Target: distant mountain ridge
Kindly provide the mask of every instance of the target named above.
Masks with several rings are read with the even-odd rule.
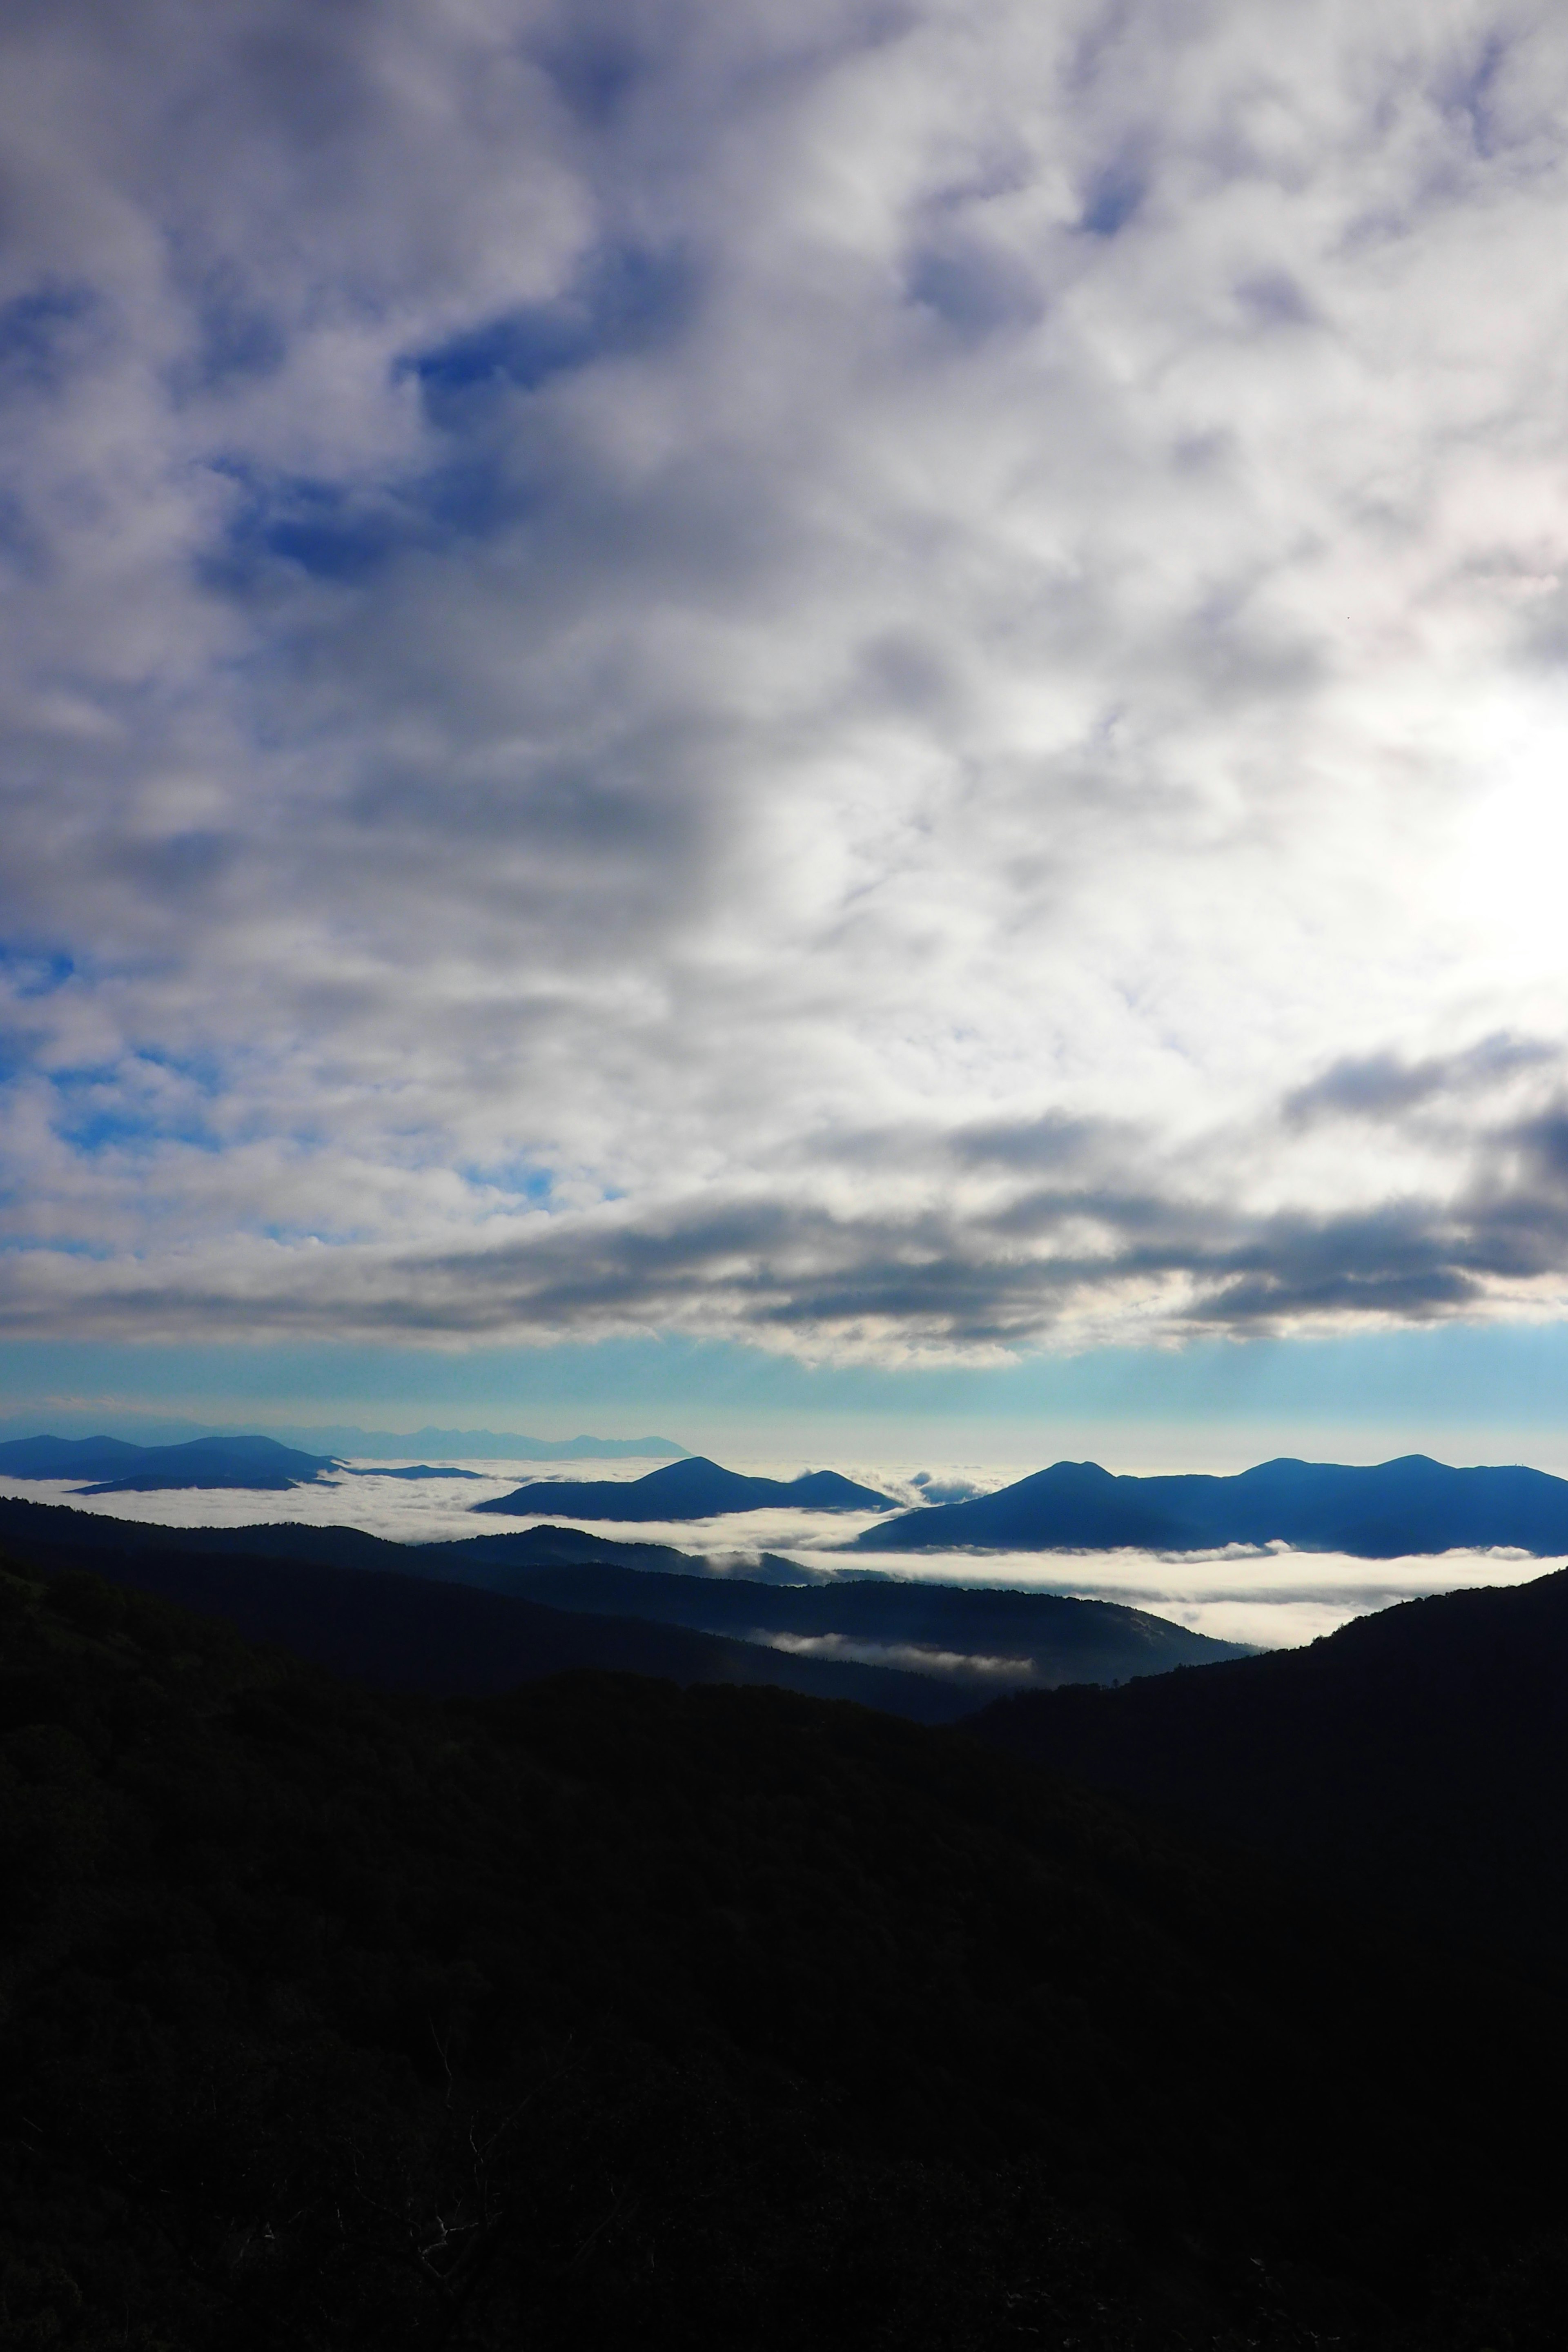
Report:
[[[986,1496],[903,1514],[861,1533],[848,1548],[863,1551],[972,1548],[1009,1550],[1131,1548],[1175,1552],[1280,1542],[1298,1549],[1380,1559],[1493,1546],[1543,1556],[1568,1549],[1568,1481],[1523,1466],[1453,1468],[1417,1454],[1370,1467],[1276,1459],[1233,1476],[1112,1475],[1093,1463],[1061,1462]]]
[[[891,1509],[891,1498],[831,1471],[808,1472],[788,1482],[735,1473],[699,1454],[630,1481],[534,1481],[504,1496],[472,1506],[474,1511],[502,1515],[561,1514],[600,1520],[645,1521],[693,1519],[765,1507],[795,1507],[833,1511]]]
[[[0,1443],[0,1474],[23,1478],[79,1478],[91,1482],[79,1490],[88,1495],[214,1488],[279,1492],[314,1483],[340,1465],[332,1456],[304,1453],[259,1435],[202,1438],[167,1446],[145,1447],[103,1436],[77,1440],[47,1436]]]
[[[584,1435],[557,1440],[483,1430],[426,1427],[408,1433],[374,1431],[346,1425],[280,1427],[269,1433],[269,1441],[323,1455],[404,1461],[432,1453],[511,1461],[551,1461],[582,1459],[686,1459],[689,1449],[664,1437],[604,1438]],[[133,1452],[150,1447],[163,1448],[197,1440],[236,1440],[235,1432],[178,1423],[158,1423],[132,1418],[132,1425],[145,1433],[132,1440],[91,1433],[86,1438],[46,1435],[20,1416],[0,1420],[0,1454],[6,1445],[88,1444]],[[13,1471],[14,1475],[56,1474]]]

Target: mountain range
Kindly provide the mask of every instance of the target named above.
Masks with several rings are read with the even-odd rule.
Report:
[[[304,1453],[262,1435],[209,1436],[166,1446],[144,1446],[104,1436],[73,1440],[48,1435],[0,1442],[0,1475],[21,1478],[79,1479],[90,1482],[79,1490],[88,1495],[214,1488],[279,1491],[314,1483],[341,1465],[331,1456]]]
[[[1295,1549],[1376,1559],[1438,1553],[1453,1549],[1499,1547],[1542,1556],[1568,1549],[1568,1481],[1526,1467],[1453,1468],[1417,1454],[1374,1466],[1346,1466],[1279,1458],[1236,1475],[1116,1475],[1091,1463],[1061,1462],[987,1496],[901,1514],[859,1534],[853,1549],[992,1549],[1011,1550],[1136,1549],[1174,1552],[1280,1543]]]
[[[504,1461],[646,1458],[683,1458],[689,1449],[665,1437],[604,1438],[581,1434],[568,1439],[545,1439],[512,1433],[426,1425],[411,1432],[368,1430],[354,1424],[275,1426],[269,1433],[278,1441],[306,1451],[340,1457],[404,1460],[424,1454],[489,1458]],[[123,1437],[128,1432],[140,1445],[168,1445],[197,1438],[233,1436],[232,1429],[157,1416],[121,1412],[112,1415],[113,1427]],[[34,1438],[40,1433],[37,1415],[0,1415],[0,1442]],[[95,1436],[92,1418],[64,1409],[49,1417],[68,1435]]]
[[[551,1526],[440,1544],[404,1546],[352,1528],[285,1526],[174,1529],[13,1499],[0,1499],[0,1538],[56,1568],[76,1567],[227,1619],[252,1638],[270,1640],[348,1677],[382,1688],[479,1694],[578,1666],[652,1674],[683,1682],[763,1682],[826,1697],[851,1698],[921,1722],[953,1722],[998,1686],[1114,1679],[1235,1657],[1242,1650],[1118,1603],[847,1576],[802,1584],[793,1562],[773,1561],[757,1580],[699,1575],[696,1562],[667,1546],[620,1544]]]
[[[888,1496],[832,1471],[811,1471],[788,1481],[734,1473],[701,1455],[682,1455],[636,1479],[531,1481],[472,1510],[502,1517],[573,1517],[596,1522],[683,1522],[766,1508],[892,1514],[856,1536],[847,1548],[857,1551],[1142,1549],[1176,1552],[1272,1545],[1380,1559],[1472,1548],[1516,1549],[1540,1558],[1568,1549],[1568,1481],[1526,1466],[1451,1467],[1418,1454],[1368,1467],[1277,1459],[1232,1476],[1114,1475],[1091,1463],[1061,1462],[993,1493],[900,1512]],[[85,1495],[212,1489],[278,1491],[315,1484],[344,1467],[339,1456],[291,1448],[263,1435],[218,1435],[153,1447],[109,1437],[40,1436],[0,1441],[0,1476],[79,1480]],[[398,1479],[471,1479],[479,1474],[423,1461],[360,1474]],[[645,1441],[580,1441],[581,1447],[644,1447]]]
[[[543,1480],[524,1485],[509,1495],[472,1506],[475,1511],[508,1516],[565,1515],[604,1521],[679,1521],[771,1507],[828,1511],[890,1510],[891,1498],[829,1470],[804,1474],[788,1482],[732,1472],[702,1456],[690,1456],[631,1481]]]

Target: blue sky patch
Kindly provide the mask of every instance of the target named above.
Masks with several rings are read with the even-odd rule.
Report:
[[[0,397],[19,393],[50,394],[59,392],[69,372],[73,332],[97,306],[97,299],[89,288],[46,283],[0,307]]]
[[[1112,238],[1132,219],[1143,203],[1148,188],[1143,172],[1125,160],[1108,166],[1091,181],[1086,194],[1079,224],[1083,230],[1100,238]]]
[[[418,379],[431,422],[449,428],[461,425],[478,397],[502,390],[533,392],[557,375],[584,368],[596,361],[661,347],[675,338],[690,317],[696,296],[695,273],[689,256],[679,250],[609,245],[592,256],[566,293],[549,302],[526,305],[479,323],[456,338],[400,362],[400,372]]]

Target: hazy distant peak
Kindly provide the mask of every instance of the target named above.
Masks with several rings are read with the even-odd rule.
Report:
[[[99,1438],[70,1440],[49,1436],[0,1443],[0,1475],[26,1478],[78,1478],[90,1482],[80,1490],[89,1495],[199,1488],[283,1489],[314,1482],[340,1465],[333,1456],[303,1452],[260,1434],[212,1435],[165,1446],[140,1446],[125,1441]]]

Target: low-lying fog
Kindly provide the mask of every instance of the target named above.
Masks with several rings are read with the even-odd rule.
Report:
[[[701,1557],[709,1566],[741,1574],[764,1550],[796,1559],[815,1574],[831,1570],[1046,1591],[1125,1602],[1215,1636],[1272,1647],[1300,1645],[1356,1616],[1404,1600],[1472,1585],[1514,1585],[1562,1564],[1512,1550],[1471,1550],[1381,1561],[1278,1549],[1176,1555],[1140,1551],[843,1554],[839,1549],[873,1519],[873,1515],[764,1510],[698,1521],[605,1524],[599,1531],[616,1541],[654,1540]],[[0,1493],[152,1524],[188,1528],[288,1521],[356,1527],[397,1541],[416,1543],[503,1533],[552,1519],[548,1511],[518,1517],[473,1513],[473,1507],[536,1478],[633,1479],[661,1465],[649,1461],[500,1464],[466,1457],[452,1465],[480,1473],[476,1480],[397,1479],[372,1475],[392,1464],[353,1465],[323,1484],[275,1493],[225,1489],[83,1496],[69,1481],[0,1479]],[[892,1469],[879,1464],[815,1463],[798,1467],[835,1467],[910,1506],[929,1495],[989,1491],[1019,1476],[1016,1465],[949,1465]],[[735,1461],[729,1467],[788,1477],[794,1468]],[[561,1513],[571,1525],[593,1528],[595,1523]]]

